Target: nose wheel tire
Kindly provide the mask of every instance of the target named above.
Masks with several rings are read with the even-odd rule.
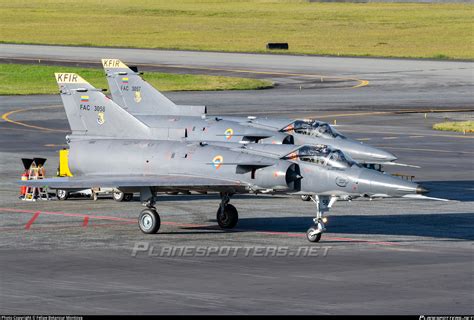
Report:
[[[152,234],[157,233],[160,228],[161,222],[159,214],[153,209],[144,209],[140,214],[138,220],[139,227],[142,232],[146,234]]]
[[[321,232],[317,233],[318,229],[318,227],[316,226],[309,228],[306,233],[306,238],[307,236],[308,241],[313,242],[319,242],[321,238],[322,234]]]
[[[218,209],[216,217],[219,226],[223,229],[231,229],[235,227],[237,225],[238,221],[238,212],[236,208],[232,205],[230,204],[226,204],[222,213],[221,208]]]

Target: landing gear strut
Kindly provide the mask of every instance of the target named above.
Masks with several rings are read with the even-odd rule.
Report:
[[[217,211],[216,218],[219,226],[223,229],[231,229],[235,227],[238,222],[238,211],[233,205],[229,204],[230,198],[233,194],[225,193],[221,193],[221,202],[219,207]]]
[[[143,203],[147,208],[141,211],[138,220],[138,224],[141,231],[146,234],[153,234],[158,232],[160,228],[161,224],[161,220],[159,215],[155,207],[155,202],[156,204],[154,192],[151,188],[143,188],[140,193],[141,201],[145,200]]]
[[[324,196],[320,196],[316,195],[311,197],[311,199],[316,205],[317,216],[313,219],[314,225],[308,229],[306,234],[308,241],[313,242],[319,242],[323,233],[327,230],[326,229],[327,218],[322,217],[324,213],[329,211],[329,210],[336,201],[337,199],[336,197]]]

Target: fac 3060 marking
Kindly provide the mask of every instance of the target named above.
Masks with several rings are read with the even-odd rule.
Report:
[[[90,111],[101,112],[105,112],[105,106],[95,106],[97,105],[92,106],[87,104],[80,104],[80,110]]]

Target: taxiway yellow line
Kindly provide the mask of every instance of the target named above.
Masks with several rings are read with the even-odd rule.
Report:
[[[46,144],[43,146],[48,147],[66,147],[69,145],[65,144]]]
[[[39,130],[43,131],[58,132],[70,132],[67,130],[53,129],[45,127],[37,126],[28,124],[18,121],[13,120],[9,118],[12,114],[28,111],[40,110],[61,107],[58,105],[52,105],[48,106],[40,107],[36,108],[24,109],[19,109],[10,111],[3,114],[1,118],[5,121],[14,124],[22,126]]]
[[[359,79],[357,80],[361,82],[357,85],[352,87],[353,88],[358,88],[363,87],[369,85],[369,81],[367,80],[366,80]]]
[[[369,85],[369,81],[363,79],[333,76],[328,76],[316,74],[292,73],[272,71],[256,70],[234,69],[213,68],[205,67],[196,67],[181,65],[172,65],[150,64],[142,64],[140,65],[159,67],[164,67],[193,69],[213,71],[219,71],[239,73],[259,74],[268,75],[272,75],[291,76],[311,78],[330,79],[349,81],[353,81],[360,82],[356,85],[350,88],[358,88]]]
[[[370,81],[351,77],[346,77],[330,76],[315,74],[293,73],[282,72],[261,70],[241,69],[234,69],[218,68],[204,67],[185,65],[169,65],[163,64],[141,63],[137,64],[143,66],[156,67],[169,68],[186,69],[190,69],[210,71],[217,71],[237,73],[259,74],[266,75],[272,75],[291,76],[312,78],[331,79],[349,81],[355,81],[359,83],[349,88],[358,88],[370,85],[369,82]],[[61,59],[43,59],[21,58],[14,58],[15,60],[36,61],[51,61],[75,63],[96,63],[94,62],[81,60]],[[7,57],[0,57],[0,59],[4,59]]]

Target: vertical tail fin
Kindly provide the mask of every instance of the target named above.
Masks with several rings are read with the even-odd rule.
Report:
[[[95,88],[77,74],[71,73],[55,73],[57,83],[60,89],[60,93],[71,129],[74,135],[80,135],[102,137],[134,138],[139,137],[146,138],[150,132],[150,128],[123,109],[102,93],[100,89]]]
[[[113,100],[117,102],[121,106],[132,114],[152,114],[161,115],[176,114],[178,108],[174,103],[149,84],[149,83],[142,79],[138,73],[132,70],[118,59],[102,59],[102,63],[107,75],[107,79]]]
[[[130,113],[140,115],[167,115],[200,116],[206,113],[206,106],[179,106],[174,103],[147,82],[141,78],[140,74],[131,69],[118,59],[102,59],[102,63],[107,76],[107,80],[110,88],[113,100]]]

